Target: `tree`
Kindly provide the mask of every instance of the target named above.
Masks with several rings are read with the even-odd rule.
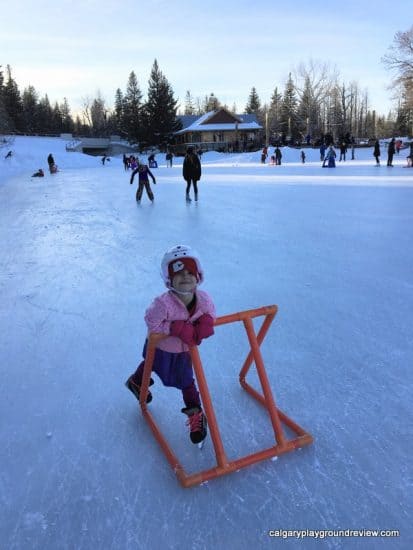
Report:
[[[271,99],[268,111],[268,125],[269,135],[274,137],[277,141],[278,136],[281,131],[280,121],[282,96],[278,91],[278,87],[275,87]]]
[[[297,141],[301,139],[300,129],[298,123],[297,100],[294,83],[290,72],[286,85],[281,104],[281,120],[283,140],[284,142]]]
[[[125,108],[123,95],[121,90],[119,87],[116,91],[115,98],[114,112],[113,115],[114,119],[113,122],[115,131],[121,134],[122,133],[124,117],[124,112]]]
[[[4,98],[4,79],[3,72],[0,64],[0,133],[10,133],[13,127],[12,122],[10,118],[6,109]]]
[[[410,130],[413,135],[413,26],[405,32],[397,32],[387,54],[382,59],[383,63],[396,74],[393,84],[393,89],[398,91],[398,117],[403,127]]]
[[[142,139],[144,132],[142,121],[142,93],[139,86],[136,75],[133,70],[129,76],[127,87],[123,102],[123,117],[122,126],[128,140],[132,143],[139,143]]]
[[[7,75],[7,81],[3,88],[3,96],[4,106],[15,130],[20,131],[24,131],[23,109],[23,105],[20,93],[17,84],[12,77],[10,64],[6,66]]]
[[[258,118],[261,113],[261,102],[255,87],[252,87],[248,100],[247,104],[245,108],[245,113],[250,114],[256,114]]]
[[[195,109],[192,96],[189,90],[186,91],[185,99],[185,103],[184,114],[187,115],[194,115],[195,113]]]
[[[28,86],[23,92],[22,97],[23,113],[23,117],[24,131],[30,133],[36,133],[41,132],[41,128],[39,123],[38,102],[38,94],[33,86]]]
[[[74,124],[72,116],[71,117],[70,109],[67,98],[65,97],[63,101],[60,105],[60,109],[62,125],[62,132],[67,133],[72,133],[74,129]]]
[[[179,128],[176,117],[178,101],[174,97],[174,93],[170,84],[159,68],[157,60],[155,58],[152,68],[148,85],[148,94],[144,109],[145,125],[147,140],[152,144],[159,144],[169,140],[171,134]]]

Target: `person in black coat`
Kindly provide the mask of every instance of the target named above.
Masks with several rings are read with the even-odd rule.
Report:
[[[198,155],[194,151],[193,147],[188,147],[183,163],[183,177],[187,184],[186,189],[186,198],[187,202],[191,201],[189,194],[190,192],[191,184],[193,185],[195,201],[199,200],[198,199],[198,190],[197,183],[201,177],[201,164]]]
[[[395,153],[395,137],[394,139],[393,137],[388,146],[388,155],[387,166],[393,166],[392,161],[393,163],[393,157]]]
[[[380,149],[380,145],[378,140],[376,140],[374,145],[373,156],[375,157],[376,161],[376,165],[380,165],[380,157],[381,153]]]

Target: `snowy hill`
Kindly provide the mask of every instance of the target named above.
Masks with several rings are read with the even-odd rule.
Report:
[[[140,206],[119,157],[102,166],[100,158],[66,152],[64,140],[20,137],[15,140],[12,159],[1,158],[0,195],[2,249],[0,298],[1,418],[1,546],[8,550],[228,549],[272,548],[283,543],[292,548],[319,548],[320,540],[270,537],[270,530],[399,529],[401,537],[325,537],[326,548],[409,548],[413,545],[411,482],[413,319],[413,170],[406,169],[406,152],[396,158],[394,168],[375,167],[371,149],[356,149],[356,160],[339,163],[336,169],[321,169],[318,150],[307,150],[306,165],[299,162],[299,150],[283,149],[283,166],[260,165],[260,153],[240,155],[204,154],[199,203],[185,203],[180,158],[168,169],[160,154],[154,205],[144,197]],[[142,315],[153,298],[165,290],[159,274],[159,261],[167,248],[179,242],[193,245],[201,254],[205,275],[203,287],[213,296],[219,315],[277,303],[280,310],[261,348],[277,405],[313,435],[314,444],[191,489],[182,489],[123,382],[139,363],[146,330]],[[202,343],[200,352],[227,455],[233,459],[272,445],[269,417],[239,386],[238,375],[249,347],[241,324],[217,327],[215,336]],[[216,462],[210,438],[201,452],[189,442],[179,391],[164,387],[156,376],[151,410],[189,473],[213,466]],[[52,152],[60,171],[42,178],[29,177],[40,167],[46,168],[47,155]],[[254,372],[249,381],[258,387]]]

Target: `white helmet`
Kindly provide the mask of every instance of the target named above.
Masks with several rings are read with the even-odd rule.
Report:
[[[161,275],[167,287],[171,288],[172,280],[171,282],[168,270],[169,265],[172,261],[177,260],[183,258],[188,258],[193,259],[196,264],[197,269],[199,278],[199,283],[202,283],[204,278],[203,271],[196,251],[185,245],[177,245],[167,251],[164,255],[161,264]]]

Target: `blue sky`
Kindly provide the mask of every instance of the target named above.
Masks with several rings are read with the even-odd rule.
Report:
[[[53,103],[67,97],[73,113],[80,110],[85,97],[95,98],[99,89],[108,106],[112,106],[116,89],[125,90],[129,73],[134,70],[145,95],[150,71],[155,57],[183,106],[186,89],[195,97],[202,97],[212,92],[231,107],[235,101],[239,112],[243,110],[252,86],[256,86],[261,102],[268,102],[275,87],[282,91],[289,73],[294,71],[301,62],[308,64],[310,60],[337,68],[343,82],[357,81],[362,90],[368,89],[371,108],[384,115],[392,107],[391,92],[387,89],[392,77],[380,61],[390,45],[396,32],[407,30],[413,22],[405,16],[411,11],[411,2],[405,0],[368,2],[349,0],[333,3],[316,0],[300,0],[290,3],[263,0],[252,3],[244,0],[209,0],[204,2],[169,0],[138,1],[126,0],[122,2],[87,0],[81,2],[62,0],[58,2],[21,0],[17,2],[8,2],[1,6],[3,24],[0,35],[1,65],[11,64],[13,75],[21,90],[30,84],[43,96],[46,92]]]

